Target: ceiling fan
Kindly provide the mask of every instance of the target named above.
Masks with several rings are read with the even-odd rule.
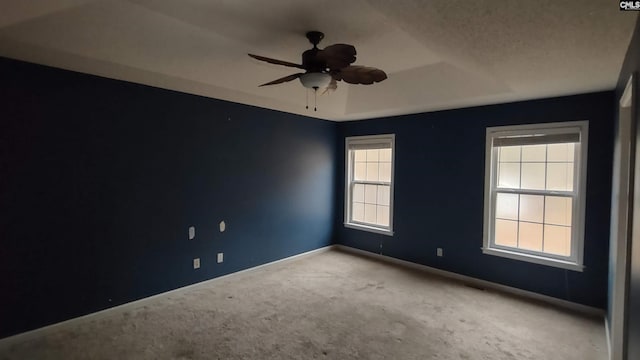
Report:
[[[274,64],[301,69],[305,71],[293,74],[265,83],[259,86],[275,85],[299,79],[303,86],[317,91],[319,89],[336,90],[338,81],[344,81],[351,84],[359,84],[368,85],[385,80],[387,76],[385,72],[379,69],[365,66],[351,65],[356,59],[356,50],[353,45],[345,44],[334,44],[319,50],[317,46],[324,37],[324,33],[317,31],[308,31],[306,37],[314,47],[302,53],[302,65],[257,55],[249,54],[252,58]]]

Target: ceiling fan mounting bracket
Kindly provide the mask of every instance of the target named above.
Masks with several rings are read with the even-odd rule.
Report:
[[[314,45],[314,47],[318,47],[317,46],[324,37],[324,33],[317,31],[310,31],[306,33],[306,35],[307,39],[311,42],[310,43]]]

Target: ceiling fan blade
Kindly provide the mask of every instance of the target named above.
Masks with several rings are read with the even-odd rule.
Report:
[[[325,89],[322,94],[322,95],[333,92],[333,91],[337,90],[337,81],[335,77],[332,77],[332,78],[329,84]]]
[[[356,50],[354,46],[347,44],[335,44],[326,47],[318,52],[318,58],[326,63],[327,67],[332,70],[338,70],[342,68],[346,67],[355,62],[356,58]]]
[[[337,77],[346,82],[352,84],[363,84],[367,85],[372,84],[376,82],[380,82],[388,78],[385,72],[379,69],[371,67],[361,66],[349,66],[339,70]]]
[[[297,64],[285,61],[274,59],[257,55],[251,54],[247,54],[251,57],[258,60],[267,62],[273,64],[304,69],[302,65]]]
[[[282,83],[294,80],[300,77],[304,73],[298,73],[290,75],[289,75],[272,81],[270,82],[259,85],[260,87],[269,85],[273,85]]]

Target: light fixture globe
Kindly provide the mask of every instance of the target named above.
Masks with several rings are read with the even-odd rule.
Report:
[[[319,72],[309,72],[300,76],[299,79],[303,86],[307,88],[316,89],[323,88],[329,85],[332,78],[330,74]]]

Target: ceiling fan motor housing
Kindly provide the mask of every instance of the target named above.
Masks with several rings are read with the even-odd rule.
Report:
[[[319,31],[310,31],[305,34],[307,38],[313,46],[313,48],[305,51],[302,55],[302,66],[306,69],[308,73],[312,73],[327,72],[327,66],[326,62],[319,57],[318,54],[321,50],[317,46],[324,37],[323,33]]]
[[[321,49],[315,48],[307,50],[302,54],[302,64],[305,69],[309,72],[326,72],[327,68],[327,65],[325,61],[321,59],[317,55],[320,50]]]

